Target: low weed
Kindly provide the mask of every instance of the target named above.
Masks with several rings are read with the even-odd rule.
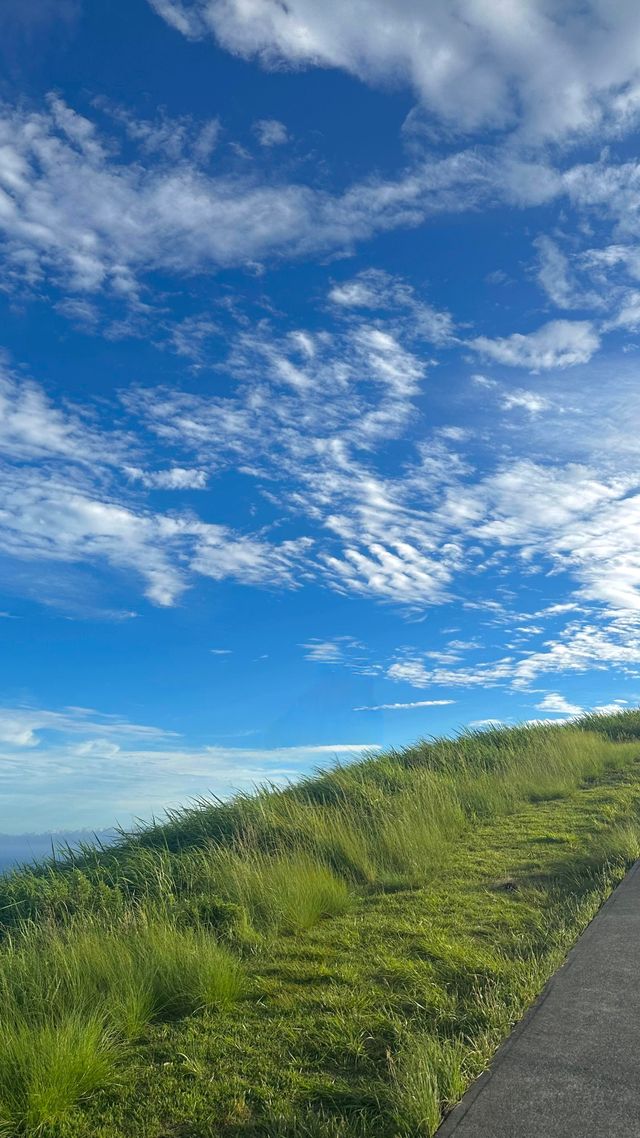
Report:
[[[620,865],[625,868],[629,866],[640,857],[640,817],[627,817],[596,833],[589,842],[586,852],[587,858],[595,865]]]
[[[467,1080],[464,1071],[465,1058],[467,1049],[462,1039],[439,1039],[433,1036],[416,1034],[407,1041],[392,1067],[393,1097],[399,1131],[401,1135],[429,1138],[434,1135],[441,1121],[443,1111],[454,1105],[464,1092]]]

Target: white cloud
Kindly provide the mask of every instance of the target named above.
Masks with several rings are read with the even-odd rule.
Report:
[[[278,179],[263,170],[258,159],[242,172],[221,158],[212,173],[206,167],[220,127],[216,120],[168,119],[138,120],[98,99],[93,121],[70,108],[54,94],[42,111],[0,106],[0,238],[4,248],[3,282],[5,286],[39,289],[50,279],[74,295],[58,299],[58,309],[86,329],[98,328],[101,316],[88,297],[105,291],[128,308],[126,321],[111,319],[108,335],[131,334],[134,316],[140,327],[153,316],[153,296],[142,288],[157,270],[177,276],[205,273],[219,267],[258,264],[268,258],[312,256],[330,249],[344,254],[375,233],[419,225],[430,216],[500,206],[530,207],[565,197],[576,211],[610,218],[617,225],[615,249],[624,249],[623,239],[640,231],[633,219],[638,215],[637,163],[604,161],[554,168],[545,152],[537,159],[513,148],[474,147],[437,158],[416,156],[391,179],[372,174],[334,194],[315,185]],[[453,318],[425,302],[412,287],[372,268],[350,281],[335,282],[331,295],[336,306],[378,308],[381,302],[414,319],[417,334],[438,343],[452,342]],[[477,337],[476,346],[494,358],[514,357],[521,366],[565,366],[595,349],[593,328],[566,330],[567,321],[556,321],[523,340],[517,335],[499,340]],[[604,290],[591,287],[580,293],[573,270],[590,266],[584,255],[568,260],[555,243],[544,237],[538,240],[543,285],[562,308],[578,301],[598,306]],[[219,331],[211,316],[187,317],[173,329],[175,350],[202,365],[208,339]],[[608,255],[610,264],[624,264],[630,272],[638,256],[630,251]],[[125,160],[119,142],[123,132],[137,149],[130,162]],[[604,264],[604,251],[592,251],[591,269]],[[97,129],[106,114],[110,133]],[[553,361],[535,364],[530,355]]]
[[[487,377],[479,373],[471,374],[471,382],[476,386],[488,389],[496,388],[498,384],[496,380]]]
[[[360,675],[379,675],[382,666],[372,660],[367,646],[352,636],[343,635],[330,639],[312,638],[307,642],[300,645],[305,651],[304,658],[310,662],[324,664],[339,664]]]
[[[405,710],[428,707],[446,706],[456,702],[451,699],[438,699],[434,700],[429,700],[400,703],[388,703],[370,706],[362,706],[353,708],[354,711],[370,711]]]
[[[579,706],[569,703],[564,696],[558,693],[550,693],[544,697],[540,703],[536,704],[537,709],[543,711],[557,713],[572,716],[581,714],[583,709]]]
[[[514,674],[514,657],[506,657],[498,661],[478,664],[457,669],[449,669],[445,667],[427,668],[422,660],[418,659],[401,661],[390,665],[386,673],[388,678],[400,682],[405,682],[416,688],[427,688],[434,685],[449,687],[456,686],[465,687],[480,686],[487,687],[500,685],[512,681]]]
[[[144,120],[133,116],[127,109],[115,104],[104,98],[98,98],[92,103],[124,128],[127,135],[139,148],[144,155],[158,155],[172,162],[188,159],[200,164],[207,164],[218,143],[222,124],[218,118],[200,121],[186,115],[179,117],[169,116],[163,108],[159,109],[154,120]]]
[[[98,430],[78,408],[63,410],[57,407],[38,384],[14,374],[0,355],[0,453],[21,460],[34,460],[55,457],[91,465],[97,461],[108,463],[116,462],[123,452],[123,443],[116,431],[110,431],[108,438]]]
[[[621,610],[617,613],[600,616],[600,623],[596,623],[594,617],[572,621],[556,636],[545,641],[539,650],[531,650],[520,645],[516,654],[457,668],[427,666],[424,654],[392,663],[385,673],[389,679],[423,689],[435,686],[444,688],[507,687],[517,691],[528,690],[539,677],[549,674],[561,676],[595,670],[618,673],[635,679],[640,677],[640,618],[636,612]],[[566,712],[566,707],[559,705],[564,697],[552,692],[538,707],[548,711]]]
[[[576,431],[570,434],[577,412],[563,416],[563,431],[553,438],[557,463],[513,457],[500,445],[475,472],[462,448],[475,442],[456,425],[430,429],[426,418],[415,433],[427,370],[411,325],[419,300],[405,282],[371,271],[337,286],[369,290],[368,296],[334,298],[327,323],[281,330],[273,314],[256,325],[240,324],[228,359],[220,364],[234,382],[226,394],[155,387],[125,394],[122,419],[110,408],[56,404],[33,383],[24,385],[5,369],[0,447],[23,467],[0,467],[0,551],[24,561],[99,566],[141,578],[149,599],[161,605],[176,604],[198,576],[285,589],[316,581],[345,594],[372,597],[417,612],[455,597],[462,573],[499,571],[567,573],[573,603],[595,603],[616,608],[640,609],[640,496],[636,493],[632,446],[603,444],[603,427],[613,408],[585,396]],[[170,512],[149,508],[145,489],[198,490],[225,470],[238,472],[266,496],[288,528],[286,540],[277,540],[254,525],[205,523],[180,503]],[[537,412],[546,396],[518,389],[501,394],[509,406]],[[516,680],[510,664],[501,660],[474,674],[469,682]],[[436,682],[456,660],[452,650],[436,658],[440,671],[421,660],[423,682]],[[577,441],[588,449],[590,462],[563,461],[563,452]],[[632,407],[625,395],[617,428],[631,437]],[[391,297],[392,314],[375,308],[380,294]],[[461,669],[454,682],[464,682],[470,671]]]
[[[301,184],[261,180],[259,172],[206,174],[196,156],[173,163],[148,152],[148,135],[139,140],[141,156],[129,164],[122,161],[110,136],[102,140],[93,122],[69,109],[58,96],[52,96],[47,111],[29,113],[21,109],[0,108],[0,234],[5,240],[6,276],[36,286],[49,276],[76,292],[89,293],[107,289],[114,295],[139,306],[138,276],[159,269],[181,275],[209,271],[212,267],[242,264],[277,255],[298,256],[330,248],[347,248],[375,231],[419,223],[427,212],[463,208],[485,194],[484,173],[473,155],[403,173],[396,182],[369,178],[336,195]]]
[[[570,257],[550,237],[541,236],[532,243],[538,252],[538,278],[540,285],[553,304],[560,308],[599,308],[606,307],[610,300],[605,291],[584,286],[580,278],[585,266],[584,257]]]
[[[285,144],[289,139],[287,128],[281,121],[274,119],[259,119],[253,125],[253,129],[260,145],[268,148]]]
[[[533,415],[537,414],[549,409],[551,405],[549,400],[545,397],[535,392],[524,390],[514,390],[504,394],[501,399],[502,407],[506,410],[521,409]]]
[[[447,598],[452,575],[451,567],[447,562],[447,551],[443,550],[443,556],[430,556],[426,551],[401,540],[389,540],[384,544],[375,541],[364,550],[346,546],[341,557],[328,556],[324,558],[327,573],[338,591],[358,593],[385,598],[399,604],[422,606],[442,602]]]
[[[62,710],[47,710],[24,707],[0,707],[0,743],[28,749],[42,744],[42,732],[57,735],[75,735],[96,732],[125,739],[144,739],[151,740],[162,739],[175,734],[153,726],[135,724],[111,715],[105,715],[90,709],[68,707]]]
[[[372,268],[362,271],[354,277],[333,285],[329,293],[329,299],[334,305],[348,310],[353,309],[382,310],[388,321],[390,312],[398,311],[409,318],[403,331],[436,344],[451,344],[454,332],[454,323],[450,313],[435,308],[419,298],[414,288],[402,280],[382,270]]]
[[[145,487],[170,490],[203,489],[207,487],[208,475],[206,470],[192,468],[174,467],[164,470],[153,472],[134,467],[124,466],[125,473],[133,480],[141,482]]]
[[[156,604],[173,605],[186,587],[184,575],[172,562],[171,550],[179,548],[184,528],[177,520],[130,509],[115,501],[99,498],[89,486],[83,487],[35,472],[0,475],[0,519],[2,526],[0,550],[17,558],[68,562],[106,562],[114,568],[137,571],[146,581],[146,594]]]
[[[271,753],[289,754],[294,753],[298,754],[302,752],[309,755],[326,754],[359,754],[364,751],[368,751],[381,749],[381,744],[375,743],[351,743],[347,744],[334,743],[308,746],[296,746],[280,748]]]
[[[403,328],[388,332],[388,323],[363,321],[350,303],[351,318],[340,333],[318,328],[275,335],[265,323],[258,334],[239,332],[228,368],[239,378],[238,394],[225,399],[158,391],[140,394],[133,407],[168,446],[185,448],[203,466],[238,466],[264,485],[273,503],[310,521],[315,545],[282,548],[292,576],[303,571],[345,593],[358,593],[413,607],[442,603],[454,593],[457,576],[476,563],[481,546],[494,561],[510,548],[517,548],[521,570],[546,568],[571,574],[584,599],[629,606],[638,604],[638,504],[633,494],[633,474],[616,474],[620,440],[607,448],[612,469],[601,474],[603,414],[590,399],[585,399],[578,432],[571,433],[575,415],[563,415],[564,427],[554,446],[557,464],[499,456],[480,476],[449,443],[465,443],[459,431],[417,443],[418,459],[405,454],[392,473],[380,473],[379,461],[390,438],[403,438],[415,421],[415,399],[421,393],[424,370],[417,352],[407,350]],[[520,407],[534,415],[552,403],[536,391],[516,389],[501,395],[509,408]],[[591,430],[594,464],[562,462],[562,449],[585,444]]]
[[[376,452],[407,431],[425,370],[419,358],[382,320],[375,325],[356,316],[339,332],[298,330],[278,337],[267,328],[238,335],[227,368],[239,378],[238,395],[225,399],[187,395],[169,391],[139,392],[130,404],[166,444],[188,448],[204,464],[237,466],[266,484],[271,500],[323,527],[320,537],[314,536],[318,555],[310,564],[310,544],[298,548],[306,553],[307,570],[322,576],[341,591],[357,590],[406,604],[442,596],[458,553],[454,543],[443,550],[445,565],[435,554],[435,544],[426,513],[414,507],[413,495],[424,496],[424,475],[448,479],[461,463],[436,447],[408,482],[381,478],[376,469]]]
[[[80,757],[91,757],[112,758],[119,754],[121,750],[120,745],[106,739],[96,738],[70,746],[70,753]]]
[[[625,329],[634,331],[640,328],[640,291],[636,290],[626,290],[623,294],[621,302],[616,313],[606,323],[605,330]]]
[[[477,352],[506,366],[521,367],[534,371],[566,367],[588,362],[600,346],[600,339],[591,321],[552,320],[536,331],[526,334],[514,333],[506,337],[492,339],[485,336],[477,337],[469,343]]]
[[[239,535],[226,526],[204,523],[190,515],[165,515],[122,504],[118,499],[99,496],[90,484],[48,476],[38,471],[0,472],[0,551],[19,559],[55,562],[106,564],[120,571],[133,571],[144,579],[146,596],[156,605],[173,606],[191,582],[190,574],[197,573],[217,580],[232,579],[247,584],[276,584],[287,587],[294,583],[293,571],[309,550],[310,540],[303,537],[274,546],[257,537]]]
[[[615,668],[634,674],[640,663],[640,625],[632,621],[612,619],[600,626],[586,622],[571,622],[559,637],[546,641],[542,650],[530,653],[518,662],[513,669],[513,682],[515,687],[526,687],[539,676],[549,672],[561,673],[582,672],[593,669],[600,670]]]
[[[530,139],[602,132],[608,127],[620,129],[637,118],[640,72],[635,46],[640,28],[640,16],[633,5],[605,6],[602,0],[591,0],[577,9],[552,8],[542,0],[514,0],[496,7],[465,0],[452,4],[446,0],[396,0],[391,21],[386,0],[363,0],[357,7],[337,1],[291,0],[286,6],[270,0],[248,4],[238,0],[150,0],[152,5],[175,29],[194,39],[213,33],[224,48],[245,58],[259,58],[266,67],[337,67],[375,85],[402,84],[412,86],[426,110],[449,127],[470,131],[489,127],[503,129],[521,128]]]
[[[247,585],[276,585],[282,587],[293,587],[296,583],[296,570],[305,561],[313,543],[309,538],[302,537],[275,545],[256,538],[233,535],[224,527],[194,524],[193,532],[199,538],[191,563],[191,568],[198,573],[216,580],[232,579]]]
[[[458,212],[500,202],[535,206],[564,192],[584,195],[585,173],[570,180],[543,163],[473,149],[441,158],[415,161],[390,180],[373,174],[337,193],[264,175],[258,162],[244,173],[220,163],[215,173],[208,172],[192,138],[189,152],[178,162],[150,146],[148,123],[133,131],[139,152],[131,162],[124,161],[114,134],[101,134],[93,121],[73,111],[57,96],[50,96],[46,110],[0,107],[0,233],[5,251],[4,281],[36,288],[49,278],[72,292],[88,295],[106,290],[142,316],[149,310],[142,298],[140,278],[157,270],[183,275],[208,272],[217,267],[253,264],[266,258],[310,256],[331,248],[345,252],[375,233],[419,224],[428,216],[450,210]],[[440,337],[447,330],[442,315],[424,305],[423,318]],[[95,312],[85,307],[72,318],[95,322]],[[135,124],[128,118],[123,128],[130,137]],[[170,139],[172,126],[163,132]]]
[[[170,341],[174,351],[180,356],[190,359],[195,370],[204,365],[207,361],[210,344],[213,337],[222,335],[220,327],[209,315],[199,315],[186,317],[170,326]]]
[[[610,715],[624,712],[628,708],[624,705],[628,702],[624,700],[617,700],[610,703],[596,706],[591,709],[593,714]]]
[[[132,316],[141,324],[151,316],[153,297],[142,290],[151,273],[159,270],[175,276],[209,272],[217,267],[252,265],[274,258],[311,256],[327,250],[346,252],[375,233],[419,225],[429,216],[504,205],[524,207],[538,205],[565,196],[578,211],[605,213],[631,232],[638,203],[636,164],[581,164],[565,170],[554,169],[545,155],[536,160],[510,149],[472,148],[438,158],[416,157],[392,179],[372,174],[336,193],[266,174],[257,160],[242,173],[221,159],[213,173],[206,166],[217,136],[217,121],[137,120],[99,100],[94,121],[75,112],[54,94],[43,111],[0,106],[0,237],[5,251],[4,286],[40,288],[49,279],[75,295],[60,298],[59,309],[86,328],[96,328],[100,316],[87,297],[105,291],[128,308],[128,322],[111,321],[109,335],[130,334]],[[380,270],[369,270],[350,282],[335,282],[331,297],[337,305],[377,307],[381,301],[415,318],[417,334],[441,344],[452,339],[452,317],[423,301],[409,285],[395,282]],[[190,316],[175,331],[175,349],[201,362],[207,339],[218,331],[214,321]],[[564,343],[561,321],[529,350],[562,357],[584,354],[587,344]],[[487,350],[529,356],[520,340],[505,339]],[[136,148],[136,155],[126,162],[118,143],[123,131]],[[95,124],[107,114],[111,133],[101,132]],[[567,289],[561,282],[555,295],[562,301]]]
[[[543,235],[534,240],[534,245],[537,249],[539,261],[538,268],[538,280],[541,286],[556,306],[560,308],[580,307],[580,299],[578,295],[578,287],[572,275],[568,259],[555,242],[547,236]]]
[[[430,681],[428,673],[423,662],[419,660],[409,660],[395,663],[390,666],[387,672],[387,676],[391,679],[408,683],[416,687],[427,686]]]
[[[634,492],[635,480],[632,470],[623,475],[599,477],[596,469],[577,463],[554,466],[514,461],[471,487],[451,493],[452,505],[445,504],[443,509],[456,509],[471,522],[475,521],[472,531],[477,540],[491,542],[503,547],[519,546],[524,565],[538,558],[546,559],[556,572],[563,570],[572,574],[578,585],[578,598],[603,603],[615,608],[640,609],[640,495]]]
[[[326,663],[336,663],[343,660],[344,644],[342,638],[338,638],[337,640],[333,641],[312,640],[302,645],[306,649],[305,658],[313,662]]]

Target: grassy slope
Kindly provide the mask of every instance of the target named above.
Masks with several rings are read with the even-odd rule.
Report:
[[[640,787],[640,713],[585,723],[584,728],[499,733],[417,748],[316,779],[295,791],[190,811],[102,855],[87,855],[82,863],[15,874],[0,886],[0,906],[7,933],[0,961],[5,1042],[0,1047],[0,1113],[7,1134],[44,1131],[70,1137],[224,1138],[433,1134],[442,1110],[458,1097],[538,991],[638,850]],[[89,1041],[81,1067],[51,1081],[52,1032],[58,1055],[78,1055],[83,1030]]]

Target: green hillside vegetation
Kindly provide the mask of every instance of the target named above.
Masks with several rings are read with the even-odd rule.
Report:
[[[121,839],[112,849],[88,849],[0,877],[0,1134],[98,1138],[405,1138],[430,1135],[539,991],[640,849],[640,710],[563,725],[491,730],[426,742],[317,775],[285,789],[269,788],[225,802],[202,802]]]

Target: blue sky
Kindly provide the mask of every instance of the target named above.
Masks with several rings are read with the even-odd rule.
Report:
[[[129,0],[102,6],[77,0],[5,0],[0,15],[0,583],[1,587],[0,832],[13,833],[126,825],[195,796],[288,777],[372,749],[491,720],[563,719],[584,709],[635,704],[640,690],[640,491],[638,486],[640,275],[640,10],[632,3],[551,4],[536,0],[357,1]]]

